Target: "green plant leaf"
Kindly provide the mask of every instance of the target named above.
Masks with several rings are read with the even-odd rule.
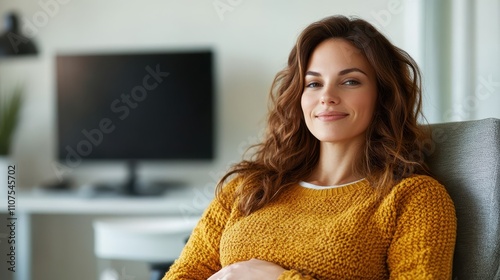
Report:
[[[5,96],[4,98],[0,98],[0,155],[6,155],[9,153],[12,142],[12,137],[15,131],[16,126],[18,122],[22,103],[22,88],[18,85],[14,90],[10,96]]]

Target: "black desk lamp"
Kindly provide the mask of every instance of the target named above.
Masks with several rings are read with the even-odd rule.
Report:
[[[8,13],[5,19],[6,21],[6,31],[0,35],[0,57],[5,56],[34,55],[38,53],[37,49],[35,45],[32,40],[22,35],[19,25],[18,17],[13,13]]]

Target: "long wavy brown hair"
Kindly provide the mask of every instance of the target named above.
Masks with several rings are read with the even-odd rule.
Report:
[[[305,72],[310,57],[315,48],[323,41],[332,38],[341,38],[348,41],[364,54],[376,73],[378,97],[373,119],[366,132],[366,142],[353,168],[356,174],[365,177],[372,186],[384,194],[401,179],[415,174],[426,173],[421,144],[426,133],[418,123],[421,112],[421,76],[415,61],[404,51],[395,46],[369,23],[361,19],[338,16],[332,16],[311,24],[301,33],[289,56],[287,66],[276,75],[270,91],[270,108],[266,133],[262,142],[249,148],[248,152],[253,154],[250,158],[233,165],[217,184],[217,194],[220,195],[226,181],[235,175],[240,178],[239,185],[235,194],[238,199],[238,208],[243,215],[248,215],[269,203],[280,191],[309,177],[318,162],[320,149],[319,141],[311,134],[306,126],[301,107],[301,96],[305,86]]]

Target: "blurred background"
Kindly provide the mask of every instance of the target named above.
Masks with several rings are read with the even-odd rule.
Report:
[[[212,161],[191,162],[177,161],[144,162],[141,166],[141,175],[158,179],[179,180],[201,188],[213,186],[230,164],[241,159],[245,149],[259,139],[265,124],[269,88],[276,73],[284,67],[289,53],[299,33],[309,24],[324,17],[337,14],[360,17],[374,24],[396,45],[410,53],[421,67],[424,86],[424,112],[429,123],[480,119],[492,117],[500,118],[500,0],[439,0],[376,0],[372,1],[290,0],[144,0],[140,1],[118,0],[20,0],[14,1],[0,0],[0,34],[5,34],[10,27],[6,16],[13,11],[18,15],[20,32],[36,46],[36,54],[0,56],[0,95],[21,84],[24,96],[19,120],[8,157],[17,164],[17,186],[19,191],[32,191],[50,182],[60,181],[62,172],[78,186],[102,180],[117,180],[126,175],[123,163],[103,162],[62,170],[57,162],[56,141],[56,97],[55,56],[61,53],[118,52],[141,52],[209,48],[214,54],[215,132],[215,153]],[[32,222],[32,279],[95,279],[96,262],[92,250],[92,215],[70,216],[37,215]],[[127,266],[128,279],[147,279],[147,267],[141,263]],[[0,278],[9,280],[12,275],[2,268]]]

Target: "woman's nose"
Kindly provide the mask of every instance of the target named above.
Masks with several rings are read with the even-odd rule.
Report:
[[[340,99],[334,89],[327,87],[325,87],[320,99],[321,104],[327,105],[328,104],[336,104],[340,103]]]

